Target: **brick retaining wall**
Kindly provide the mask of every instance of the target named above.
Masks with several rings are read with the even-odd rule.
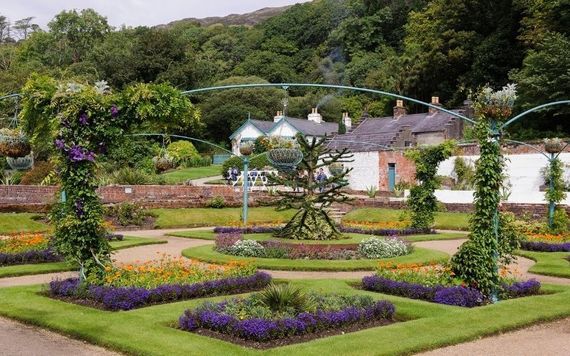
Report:
[[[242,206],[242,193],[227,186],[213,186],[203,187],[179,185],[138,185],[136,186],[107,186],[97,190],[104,204],[113,204],[126,201],[135,202],[149,208],[156,208],[160,207],[169,208],[196,207],[204,207],[213,198],[217,196],[223,197],[227,206]],[[40,212],[47,211],[50,205],[56,201],[58,188],[51,186],[34,186],[16,185],[14,186],[0,186],[0,211],[9,212]],[[260,192],[252,192],[249,196],[249,206],[267,205],[275,201],[276,197]]]

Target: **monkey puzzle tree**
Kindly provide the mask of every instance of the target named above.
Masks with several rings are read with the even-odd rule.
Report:
[[[337,174],[320,179],[316,179],[316,174],[323,168],[335,164],[341,164],[351,161],[352,156],[346,148],[341,150],[334,150],[327,147],[326,140],[313,138],[307,139],[301,135],[297,135],[296,139],[303,156],[296,170],[285,171],[280,175],[271,178],[274,183],[290,187],[291,191],[278,191],[281,197],[277,210],[296,209],[296,213],[283,229],[275,233],[277,237],[297,239],[325,240],[338,238],[340,233],[334,222],[329,216],[326,209],[332,204],[346,202],[350,200],[348,196],[341,189],[348,185],[346,175],[353,169],[345,169]]]

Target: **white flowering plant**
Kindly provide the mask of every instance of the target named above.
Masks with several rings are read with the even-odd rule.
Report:
[[[484,116],[498,120],[506,120],[512,113],[512,109],[517,98],[516,88],[516,84],[508,84],[500,90],[494,91],[490,86],[485,86],[476,96],[475,101],[478,114]]]
[[[371,259],[387,258],[405,255],[411,252],[411,246],[397,237],[393,237],[383,238],[374,236],[361,241],[358,247],[358,250],[361,255],[366,258]]]
[[[261,257],[265,256],[265,249],[261,244],[254,240],[239,240],[233,244],[229,249],[229,253],[233,255],[247,257]]]

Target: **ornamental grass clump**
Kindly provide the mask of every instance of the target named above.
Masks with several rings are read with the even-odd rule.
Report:
[[[186,310],[179,320],[179,327],[184,330],[197,332],[204,330],[216,332],[218,337],[234,337],[250,343],[247,345],[260,346],[250,342],[261,343],[268,343],[275,340],[284,339],[291,339],[297,336],[316,334],[336,329],[360,325],[364,327],[371,326],[375,323],[388,323],[392,321],[395,313],[395,306],[387,301],[376,301],[368,296],[344,296],[331,294],[323,295],[312,293],[306,295],[295,288],[269,286],[270,292],[264,291],[246,298],[236,298],[217,303],[205,303],[193,310]],[[311,305],[307,305],[305,298],[311,301]],[[267,299],[272,299],[271,303],[267,304]]]
[[[396,237],[381,238],[377,237],[372,237],[362,241],[359,245],[358,250],[361,255],[366,258],[373,259],[386,258],[405,255],[411,252],[411,245],[406,243],[400,239]]]

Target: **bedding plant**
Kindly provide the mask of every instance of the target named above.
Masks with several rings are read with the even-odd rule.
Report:
[[[339,260],[370,259],[374,259],[387,258],[406,255],[412,252],[412,245],[394,236],[388,237],[380,237],[372,236],[362,241],[358,244],[315,244],[289,243],[285,242],[280,239],[264,241],[259,242],[254,240],[244,239],[239,231],[230,233],[217,233],[215,243],[215,250],[221,253],[238,256],[246,257],[269,258],[298,259],[316,259]]]
[[[202,297],[247,292],[265,287],[272,279],[268,274],[261,272],[255,272],[255,268],[248,264],[240,262],[232,262],[225,265],[208,265],[180,258],[175,259],[164,255],[161,259],[140,264],[127,264],[114,267],[106,267],[106,273],[103,281],[97,280],[82,282],[77,278],[52,281],[49,286],[48,294],[53,297],[110,310],[128,310],[149,305]]]
[[[372,297],[359,295],[348,296],[333,294],[306,293],[288,285],[271,285],[262,291],[245,298],[235,298],[216,303],[205,303],[193,310],[186,310],[177,323],[181,329],[257,348],[267,348],[300,342],[324,336],[329,336],[331,332],[342,333],[392,323],[395,312],[395,306],[387,301],[376,301]]]
[[[454,274],[452,267],[448,264],[438,264],[434,263],[425,265],[417,264],[404,264],[380,263],[375,275],[367,276],[362,279],[362,287],[366,290],[401,296],[413,299],[419,299],[442,304],[466,307],[474,307],[486,304],[491,301],[482,292],[470,286]],[[500,278],[499,299],[508,299],[538,294],[541,284],[533,279],[526,281],[517,281],[509,270],[504,268],[499,271]]]
[[[0,266],[14,265],[19,264],[27,264],[62,261],[62,257],[55,252],[47,236],[40,233],[23,233],[19,234],[6,236],[0,236]]]

